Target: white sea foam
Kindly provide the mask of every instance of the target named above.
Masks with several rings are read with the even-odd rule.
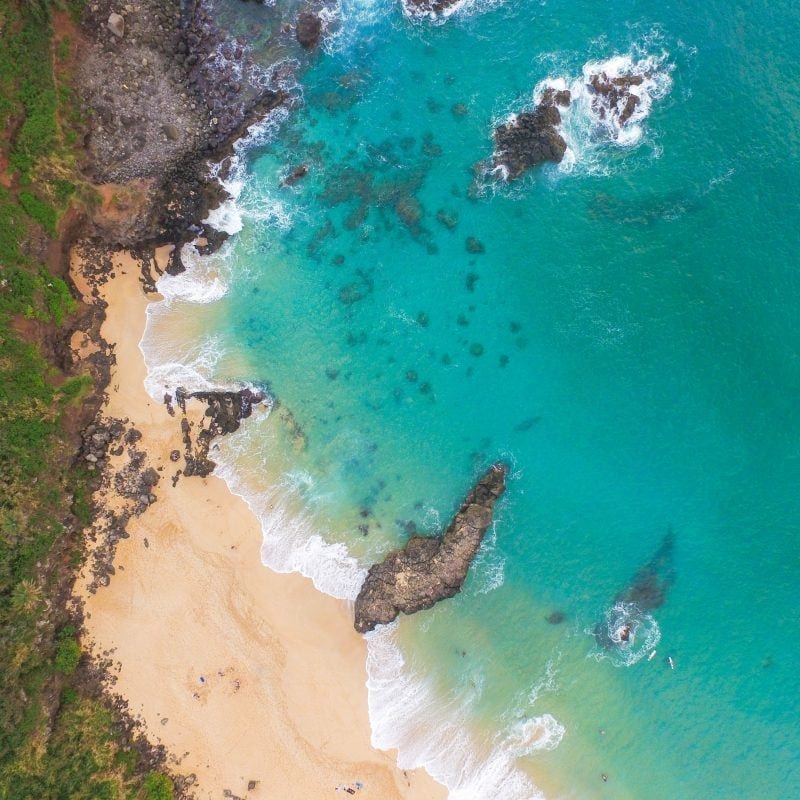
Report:
[[[538,104],[545,90],[552,88],[556,91],[570,90],[571,102],[567,108],[560,108],[562,122],[559,129],[567,144],[567,150],[558,170],[563,173],[579,170],[589,172],[608,172],[609,164],[605,151],[610,147],[632,148],[644,140],[644,123],[650,115],[654,101],[664,98],[670,91],[672,82],[668,53],[657,55],[646,55],[639,57],[635,54],[616,55],[604,61],[591,61],[584,64],[581,76],[576,78],[563,75],[550,77],[536,85],[534,92],[534,104]],[[599,75],[610,81],[633,76],[642,76],[642,84],[629,87],[628,92],[638,98],[638,103],[628,118],[621,123],[623,108],[609,102],[592,88],[592,77]]]
[[[221,441],[217,467],[215,473],[224,479],[232,492],[242,497],[260,522],[263,534],[261,553],[262,563],[275,571],[283,573],[298,572],[311,579],[317,589],[337,598],[353,601],[367,573],[349,553],[344,544],[327,542],[316,530],[309,514],[298,509],[303,507],[302,497],[313,485],[313,478],[299,470],[293,472],[283,481],[265,491],[255,492],[249,489],[237,467],[237,454],[243,448],[247,449],[247,442],[251,437],[262,438],[258,427],[266,422],[266,415],[262,414],[253,417],[235,433]]]
[[[178,300],[190,303],[201,304],[212,303],[224,297],[228,290],[229,275],[226,260],[222,251],[210,257],[202,257],[192,243],[182,246],[181,259],[186,270],[176,275],[166,273],[160,277],[157,283],[157,290],[164,298],[163,302],[168,305]],[[148,305],[148,313],[161,313],[160,302]]]
[[[530,755],[537,751],[547,751],[555,749],[561,742],[565,733],[566,728],[551,715],[546,713],[540,716],[525,720],[517,724],[510,732],[506,741],[508,749],[517,756]]]
[[[475,591],[480,594],[488,594],[503,585],[505,578],[505,557],[497,551],[497,540],[496,527],[493,523],[482,544],[479,552],[473,563],[471,570],[476,577],[475,582],[476,586]]]
[[[610,660],[614,666],[629,667],[638,662],[656,648],[661,638],[660,628],[652,615],[643,613],[636,604],[619,601],[607,610],[604,619],[599,628],[586,629],[584,632],[602,640],[587,657],[597,660]],[[609,644],[603,646],[604,641]]]
[[[336,0],[336,2],[328,4],[319,13],[325,32],[323,47],[326,52],[331,53],[346,51],[355,44],[363,40],[369,29],[384,19],[392,9],[392,0]]]
[[[502,4],[505,0],[459,0],[437,12],[432,9],[422,10],[415,4],[409,0],[401,0],[404,13],[409,19],[426,21],[441,24],[453,16],[466,17],[485,12]]]
[[[554,658],[548,659],[545,668],[545,673],[530,689],[527,695],[527,703],[532,707],[543,694],[556,692],[558,686],[556,677],[557,673],[557,667],[561,657],[560,653]]]

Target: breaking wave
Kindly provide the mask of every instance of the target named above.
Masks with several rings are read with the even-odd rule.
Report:
[[[556,747],[564,735],[564,727],[548,714],[519,721],[490,742],[481,742],[470,731],[470,713],[474,696],[455,693],[443,697],[424,675],[414,672],[406,663],[396,638],[397,623],[365,635],[368,645],[367,672],[368,701],[372,730],[372,745],[380,749],[398,749],[398,766],[402,769],[424,768],[432,777],[448,788],[450,800],[474,800],[485,797],[507,800],[543,800],[543,794],[517,766],[517,758]],[[472,693],[480,693],[478,682]]]

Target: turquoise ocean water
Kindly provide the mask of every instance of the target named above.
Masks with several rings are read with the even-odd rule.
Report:
[[[215,217],[237,233],[217,255],[202,259],[187,251],[188,273],[160,281],[166,302],[152,306],[144,347],[151,371],[150,387],[254,384],[269,387],[278,403],[218,445],[223,474],[263,519],[265,564],[309,573],[321,589],[352,599],[365,567],[416,530],[433,533],[443,527],[478,474],[499,457],[511,464],[513,478],[462,594],[370,637],[370,705],[375,745],[399,748],[402,766],[425,766],[458,797],[762,800],[800,797],[798,566],[800,562],[800,209],[800,113],[796,73],[800,11],[791,3],[511,2],[461,8],[444,22],[412,22],[389,0],[340,0],[324,51],[301,76],[302,104],[290,117],[273,117],[241,152],[229,185],[239,196]],[[509,186],[495,184],[475,165],[491,156],[493,124],[531,104],[535,86],[546,79],[578,80],[586,64],[616,57],[647,61],[659,84],[637,140],[622,144],[608,137],[579,106],[565,124],[571,157]],[[614,604],[671,533],[665,602],[649,611]],[[605,650],[592,631],[615,629],[624,613],[634,622],[631,646]],[[280,180],[302,162],[309,175],[289,189]]]

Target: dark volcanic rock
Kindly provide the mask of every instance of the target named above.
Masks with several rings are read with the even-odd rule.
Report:
[[[185,414],[187,398],[195,398],[206,404],[205,417],[209,418],[208,424],[200,429],[196,436],[196,443],[192,445],[189,422],[184,418],[182,422],[186,467],[183,473],[186,477],[193,476],[207,477],[213,471],[216,465],[208,456],[211,443],[215,437],[231,433],[239,429],[241,420],[250,416],[254,405],[263,401],[266,396],[248,389],[232,392],[221,391],[188,393],[180,387],[175,392],[175,401]]]
[[[390,623],[401,612],[409,614],[431,607],[440,600],[451,597],[459,592],[491,520],[496,500],[504,493],[507,468],[502,462],[492,466],[478,481],[441,537],[412,536],[404,549],[391,552],[382,562],[371,567],[355,602],[355,629],[362,633],[372,630],[379,624]]]
[[[301,11],[298,15],[296,27],[296,34],[297,40],[304,49],[311,49],[317,46],[320,40],[322,33],[322,23],[320,18],[314,13],[310,11]]]
[[[253,405],[263,401],[264,396],[249,389],[244,389],[236,392],[215,391],[211,392],[195,392],[188,396],[198,399],[207,404],[205,415],[211,418],[209,429],[213,436],[226,434],[234,432],[238,429],[241,420],[247,418],[251,415]]]
[[[557,129],[562,120],[557,105],[568,106],[570,101],[570,93],[566,91],[556,92],[549,89],[544,92],[539,104],[532,112],[523,112],[514,116],[511,120],[498,126],[494,131],[495,149],[493,160],[495,168],[502,168],[505,181],[509,181],[515,179],[531,168],[547,161],[558,163],[562,160],[566,151],[566,142]]]
[[[600,72],[590,77],[589,84],[594,94],[592,105],[593,110],[601,120],[615,120],[621,127],[627,123],[641,101],[639,96],[631,92],[631,87],[643,85],[644,78],[649,76],[635,74],[610,77],[604,72]]]
[[[286,187],[290,187],[294,185],[308,174],[308,166],[305,164],[300,164],[292,169],[286,177],[281,181],[281,186]]]

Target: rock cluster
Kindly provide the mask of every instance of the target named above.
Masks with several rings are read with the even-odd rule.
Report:
[[[126,527],[130,518],[140,515],[156,501],[155,488],[161,477],[158,471],[149,465],[146,453],[137,446],[142,434],[130,425],[128,421],[114,418],[99,417],[96,421],[88,426],[82,433],[82,444],[79,455],[90,471],[97,471],[100,476],[100,493],[102,497],[111,487],[123,503],[95,508],[91,535],[96,541],[88,564],[91,576],[90,590],[95,592],[98,587],[108,585],[115,572],[113,564],[116,547],[119,541],[129,537]]]
[[[494,506],[505,489],[507,466],[497,462],[480,478],[441,537],[412,536],[404,549],[391,552],[383,561],[371,567],[355,602],[355,629],[362,633],[372,630],[378,625],[392,622],[401,613],[410,614],[431,607],[440,600],[451,597],[459,592],[485,533],[492,521]]]
[[[516,179],[533,167],[548,161],[560,163],[566,151],[566,142],[557,129],[561,122],[559,107],[567,107],[571,99],[569,91],[555,91],[549,88],[543,94],[539,103],[533,111],[516,114],[508,121],[498,126],[494,131],[495,149],[493,160],[493,167],[501,171],[504,179],[508,181]]]
[[[641,102],[640,97],[631,91],[631,87],[643,85],[646,75],[634,74],[609,77],[606,72],[602,71],[590,76],[588,84],[593,93],[592,110],[601,120],[615,122],[620,126],[624,126],[630,119]]]

